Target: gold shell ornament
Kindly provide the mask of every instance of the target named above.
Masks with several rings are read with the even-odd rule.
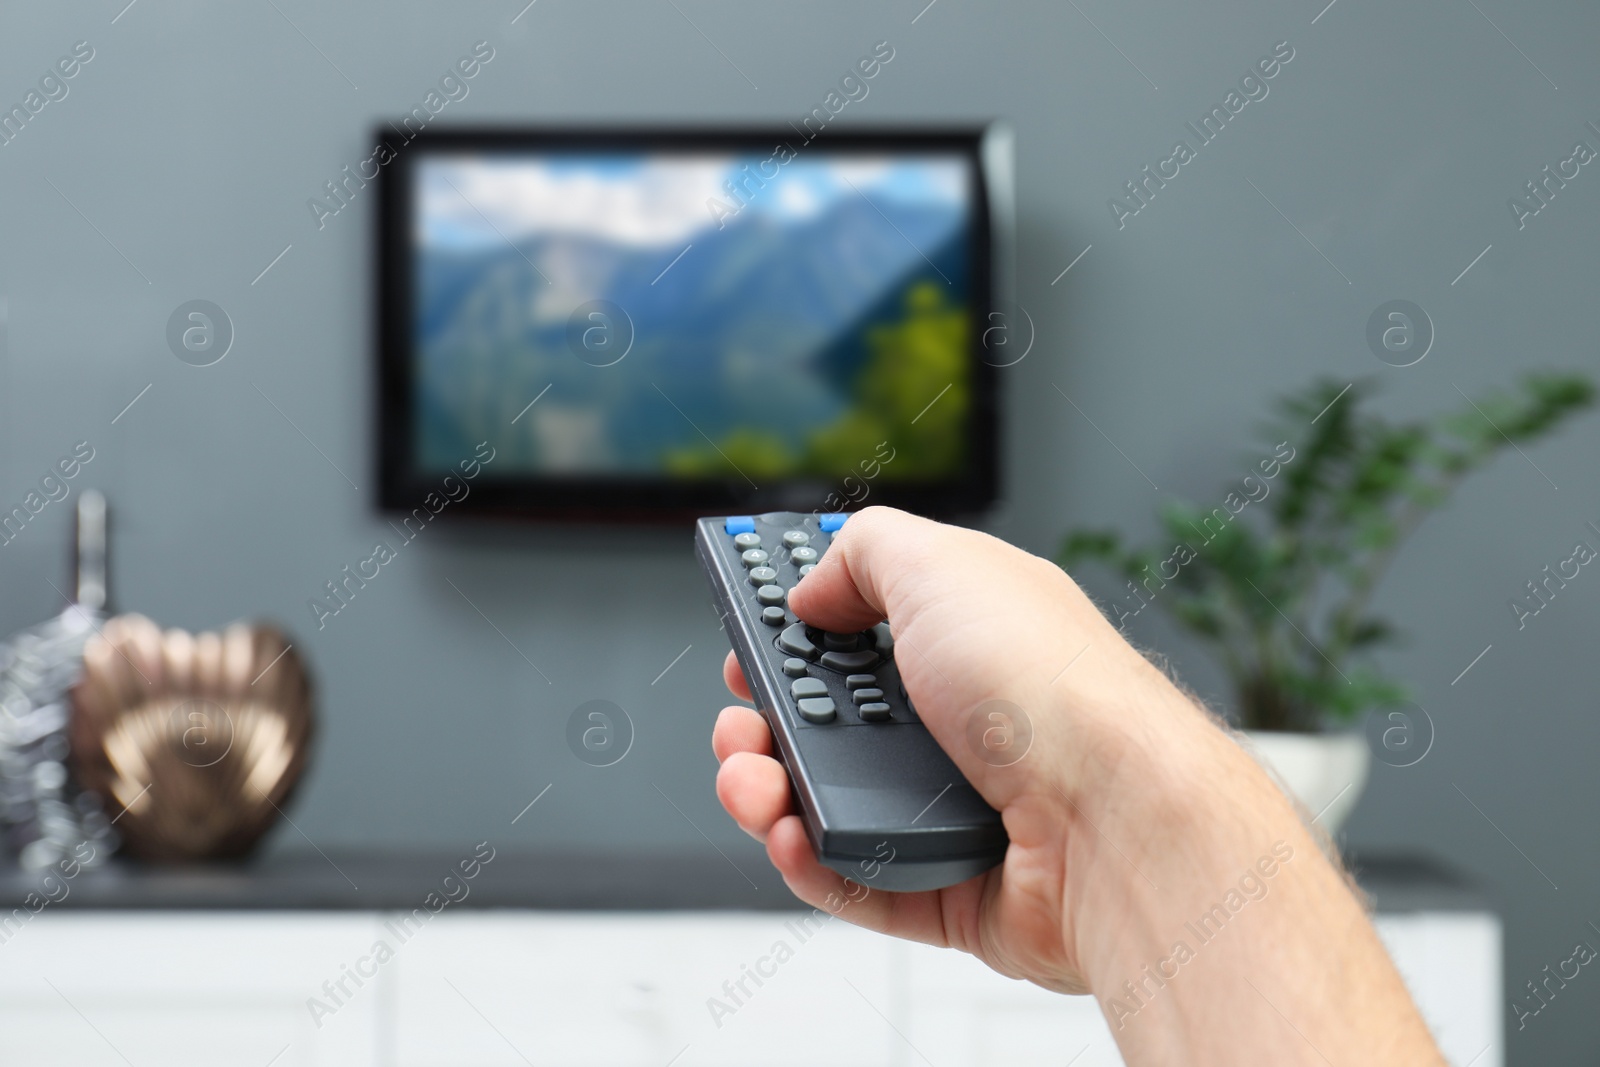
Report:
[[[220,634],[164,631],[143,615],[113,617],[85,647],[83,673],[72,692],[71,756],[78,781],[101,794],[131,854],[150,861],[174,862],[244,857],[273,825],[306,766],[313,726],[310,683],[300,658],[279,631],[266,626],[236,622]]]

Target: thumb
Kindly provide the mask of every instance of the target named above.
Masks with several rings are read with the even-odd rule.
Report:
[[[789,594],[789,606],[802,620],[821,629],[841,633],[859,632],[895,614],[898,581],[908,562],[922,555],[920,548],[940,529],[939,524],[890,508],[875,506],[850,516],[815,567]]]

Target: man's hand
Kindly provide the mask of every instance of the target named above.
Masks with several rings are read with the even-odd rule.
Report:
[[[1123,639],[1061,569],[988,536],[875,507],[852,516],[814,571],[791,592],[790,607],[806,622],[831,631],[855,632],[887,617],[894,630],[896,663],[924,723],[972,784],[1002,815],[1011,843],[1002,866],[960,885],[925,893],[855,892],[842,918],[887,934],[968,951],[998,971],[1061,992],[1094,992],[1130,1062],[1318,1062],[1321,1055],[1349,1054],[1346,1062],[1436,1063],[1438,1056],[1359,906],[1291,805],[1222,728]],[[768,855],[798,898],[817,906],[846,894],[842,877],[819,864],[791,805],[789,783],[763,718],[748,707],[728,707],[714,728],[718,797],[740,826],[767,845]],[[1143,977],[1189,935],[1185,922],[1203,914],[1276,846],[1294,857],[1277,868],[1266,895],[1238,914],[1223,938],[1185,947],[1192,959],[1164,981]],[[971,718],[989,700],[1006,700],[1027,717],[1034,737],[1025,756],[1008,766],[994,766],[968,740]],[[731,653],[724,676],[736,697],[751,698]],[[1310,1048],[1283,1023],[1289,1017],[1322,1048]],[[1370,1033],[1351,1026],[1357,1010],[1368,1013]],[[1390,1048],[1410,1059],[1372,1058]]]

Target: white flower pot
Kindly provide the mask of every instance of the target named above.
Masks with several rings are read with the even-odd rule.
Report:
[[[1371,755],[1365,736],[1359,732],[1312,734],[1272,731],[1243,731],[1245,747],[1289,795],[1301,802],[1328,833],[1335,835],[1353,810],[1367,781]]]

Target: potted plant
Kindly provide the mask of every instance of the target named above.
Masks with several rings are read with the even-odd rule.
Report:
[[[1078,530],[1066,536],[1058,560],[1070,572],[1089,559],[1105,563],[1127,581],[1122,596],[1107,610],[1122,630],[1148,605],[1159,608],[1214,648],[1233,686],[1233,716],[1270,770],[1332,831],[1352,809],[1365,781],[1370,753],[1363,736],[1351,729],[1367,711],[1393,707],[1408,700],[1407,687],[1372,663],[1371,652],[1399,637],[1393,624],[1369,611],[1370,599],[1399,548],[1429,513],[1442,505],[1462,479],[1509,447],[1537,439],[1592,402],[1594,391],[1588,378],[1574,374],[1539,374],[1527,376],[1515,391],[1488,396],[1433,419],[1393,423],[1361,409],[1374,386],[1320,381],[1280,401],[1278,417],[1264,428],[1267,445],[1249,472],[1209,509],[1174,500],[1158,509],[1162,540],[1148,546],[1128,547],[1114,531]]]

